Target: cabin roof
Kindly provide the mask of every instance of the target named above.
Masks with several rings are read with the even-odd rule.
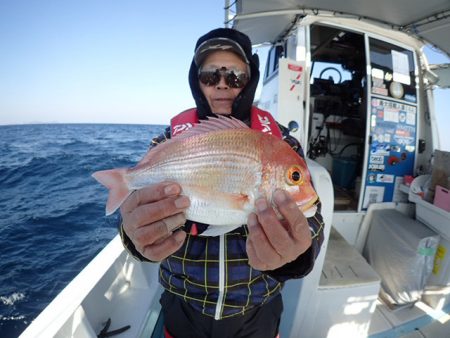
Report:
[[[343,17],[354,17],[364,21],[375,22],[389,26],[395,30],[404,32],[438,48],[450,56],[450,0],[393,0],[343,0],[339,1],[333,0],[236,0],[235,7],[236,11],[235,16],[229,19],[233,22],[233,27],[242,31],[249,35],[254,43],[275,42],[294,24],[298,16],[320,14],[325,13]]]

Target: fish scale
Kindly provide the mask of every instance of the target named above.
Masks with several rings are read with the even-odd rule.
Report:
[[[242,185],[246,180],[250,173],[256,169],[260,171],[261,164],[255,158],[251,158],[237,154],[207,154],[206,159],[202,162],[194,158],[182,158],[150,167],[144,172],[131,172],[127,178],[130,182],[131,189],[139,189],[147,185],[165,180],[173,180],[183,184],[189,184],[194,181],[196,184],[205,185],[213,189],[217,187],[211,184],[211,180],[216,176],[222,188],[235,185],[230,182],[236,182],[237,187]]]

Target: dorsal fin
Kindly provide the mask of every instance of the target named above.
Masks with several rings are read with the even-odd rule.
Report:
[[[206,120],[201,121],[190,129],[173,137],[173,139],[179,140],[182,139],[205,133],[219,130],[238,129],[249,129],[249,127],[243,122],[233,117],[230,118],[218,115],[218,117],[210,117]]]
[[[202,120],[191,128],[185,131],[162,143],[166,146],[172,142],[181,140],[192,136],[199,135],[210,132],[219,130],[238,129],[249,129],[249,127],[243,122],[233,117],[230,118],[218,115],[218,117],[210,117],[206,120]],[[136,166],[141,165],[149,161],[152,156],[153,156],[152,149],[150,149],[139,162]]]

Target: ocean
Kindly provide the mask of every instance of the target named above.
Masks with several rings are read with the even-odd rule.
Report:
[[[128,167],[136,164],[147,150],[152,138],[164,130],[164,126],[144,125],[66,124],[38,124],[34,125],[22,125],[0,126],[0,289],[0,338],[17,337],[45,307],[117,233],[118,213],[108,217],[104,216],[107,190],[92,178],[91,174],[97,170],[119,167]]]

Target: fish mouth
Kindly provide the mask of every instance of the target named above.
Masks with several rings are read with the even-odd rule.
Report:
[[[318,197],[314,198],[313,198],[306,203],[304,204],[297,204],[297,205],[303,213],[307,219],[308,218],[314,216],[317,210],[316,202],[318,201]]]

